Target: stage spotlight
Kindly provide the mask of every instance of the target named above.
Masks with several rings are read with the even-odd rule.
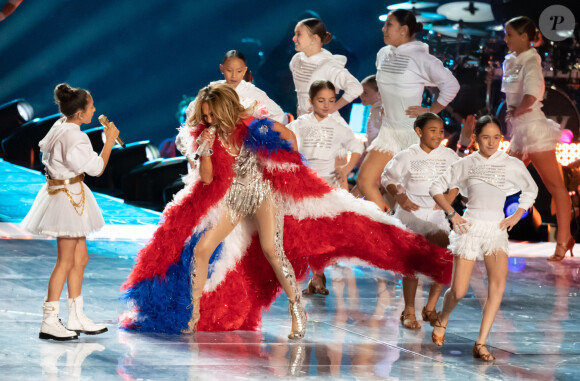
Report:
[[[0,141],[17,130],[18,127],[33,119],[33,108],[28,102],[23,99],[19,99],[0,105]]]
[[[533,207],[525,211],[517,225],[514,226],[508,233],[509,238],[517,240],[538,241],[547,239],[547,237],[543,237],[540,233],[540,227],[542,223],[542,219],[539,212]],[[507,197],[504,206],[504,213],[506,216],[510,216],[520,207],[519,200],[521,192],[516,193]]]
[[[526,265],[526,261],[525,258],[513,257],[509,257],[508,260],[508,270],[513,273],[521,272],[521,271],[525,269]]]
[[[183,156],[165,159],[158,159],[145,163],[141,166],[133,170],[123,178],[122,183],[123,192],[125,201],[131,202],[142,206],[158,210],[162,210],[165,204],[164,196],[166,187],[170,186],[182,176],[188,174],[188,164],[187,159]]]
[[[47,133],[53,125],[61,116],[59,113],[42,118],[37,118],[24,124],[9,136],[2,141],[2,147],[4,154],[4,159],[15,164],[38,170],[42,170],[42,164],[40,160],[40,149],[38,144]]]
[[[119,144],[114,146],[107,166],[102,175],[98,177],[86,177],[85,182],[91,189],[117,197],[123,197],[123,178],[129,174],[134,169],[141,166],[145,163],[159,158],[159,150],[149,141],[141,141],[127,144],[123,149]],[[95,148],[95,143],[92,142],[93,148],[97,153],[103,148],[99,149]],[[93,130],[102,129],[104,128],[100,127]]]

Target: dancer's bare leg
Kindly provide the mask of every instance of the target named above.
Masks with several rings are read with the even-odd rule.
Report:
[[[494,254],[485,256],[484,260],[487,272],[488,280],[488,296],[483,308],[482,318],[479,335],[476,344],[485,344],[489,333],[501,303],[505,289],[508,270],[508,255],[504,252],[500,250]],[[479,348],[480,354],[488,354],[489,352],[485,346]]]
[[[404,276],[402,280],[402,284],[403,294],[405,305],[404,310],[401,316],[401,321],[402,325],[406,328],[413,329],[420,329],[420,323],[416,320],[415,311],[415,300],[416,292],[418,285],[418,278],[414,277],[408,277]]]
[[[61,237],[57,237],[57,249],[58,251],[57,260],[49,279],[48,289],[47,302],[59,301],[67,277],[74,265],[74,259],[76,246],[79,238]]]
[[[459,302],[465,295],[469,288],[470,278],[475,262],[473,261],[454,256],[451,287],[446,292],[444,296],[443,308],[439,314],[439,320],[442,327],[435,327],[433,331],[434,334],[440,337],[444,335],[445,331],[443,327],[447,326],[450,314]]]
[[[426,312],[428,313],[436,310],[436,306],[443,289],[443,285],[439,283],[433,282],[430,287],[428,298],[425,308]],[[440,247],[446,248],[449,244],[448,232],[441,231],[433,234],[426,235],[427,240],[432,243]]]
[[[357,179],[357,185],[359,190],[367,200],[374,202],[382,210],[387,210],[388,208],[382,197],[381,193],[378,186],[378,182],[385,167],[394,155],[392,153],[373,150],[369,151],[361,165]]]
[[[195,247],[194,252],[196,271],[196,281],[197,285],[194,288],[197,295],[192,296],[200,296],[207,278],[209,260],[217,247],[233,230],[240,220],[238,219],[232,222],[228,212],[224,209],[216,225],[204,233]]]
[[[76,298],[81,295],[81,291],[83,282],[84,272],[89,260],[85,236],[77,239],[74,255],[74,261],[73,266],[67,277],[68,298]]]
[[[195,263],[193,263],[192,276],[192,315],[188,324],[188,328],[183,330],[184,333],[191,333],[196,331],[197,323],[199,319],[199,304],[207,278],[209,259],[219,244],[228,236],[238,223],[239,219],[232,221],[227,210],[223,210],[221,215],[216,225],[205,232],[201,237],[199,241],[195,246],[193,255]]]
[[[528,154],[530,159],[555,203],[558,227],[557,232],[557,242],[566,243],[571,236],[570,228],[571,216],[571,199],[565,186],[561,166],[557,161],[555,151],[547,151]]]

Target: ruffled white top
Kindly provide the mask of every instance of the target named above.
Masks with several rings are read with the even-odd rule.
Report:
[[[447,189],[459,188],[468,198],[466,214],[475,219],[491,221],[498,221],[504,218],[503,208],[507,196],[521,190],[519,201],[520,207],[524,209],[529,209],[533,205],[539,189],[522,161],[499,150],[486,160],[478,151],[454,163],[440,176],[434,181],[430,188],[430,196],[444,193]]]
[[[342,117],[333,114],[328,116],[321,121],[318,121],[313,113],[309,113],[298,118],[286,126],[296,135],[298,148],[299,152],[308,160],[306,164],[322,177],[330,176],[335,170],[335,158],[339,150],[344,149],[349,152],[362,154],[364,149],[364,145],[354,134]]]
[[[302,52],[296,53],[291,60],[289,66],[292,73],[298,100],[297,111],[297,116],[301,116],[310,112],[311,105],[308,101],[309,97],[309,90],[312,83],[316,80],[327,80],[333,83],[336,89],[337,93],[341,90],[345,91],[341,98],[349,102],[351,102],[362,94],[363,89],[360,83],[345,67],[347,61],[346,57],[339,55],[334,55],[322,48],[322,51],[309,57]]]

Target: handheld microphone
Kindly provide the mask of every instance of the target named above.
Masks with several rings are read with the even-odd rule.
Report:
[[[102,126],[106,129],[109,127],[110,122],[106,116],[102,115],[101,114],[98,118],[98,119]],[[120,145],[124,148],[126,147],[126,145],[122,138],[119,136],[118,136],[115,141],[116,143]]]
[[[203,153],[207,144],[207,140],[204,140],[198,147],[198,148],[195,153],[194,158],[194,160],[198,160],[201,154],[202,153]],[[209,127],[209,130],[212,135],[214,134],[216,130],[215,125],[214,127],[213,125]]]

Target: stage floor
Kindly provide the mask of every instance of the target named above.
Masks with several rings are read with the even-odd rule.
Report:
[[[130,206],[108,196],[96,195],[108,225],[102,232],[89,238],[88,245],[91,258],[86,271],[83,292],[87,313],[94,321],[107,323],[110,332],[96,336],[81,336],[78,341],[66,343],[38,340],[43,303],[48,280],[56,257],[56,240],[30,236],[17,227],[44,180],[40,174],[0,161],[0,243],[0,371],[2,380],[42,379],[209,380],[233,379],[240,380],[302,378],[306,379],[479,380],[487,379],[508,380],[580,380],[580,261],[572,258],[552,265],[544,258],[554,250],[554,243],[512,242],[507,289],[488,342],[497,361],[488,364],[472,358],[471,350],[478,331],[486,289],[485,267],[479,262],[474,269],[470,289],[451,316],[444,347],[438,348],[431,341],[431,328],[424,322],[420,331],[401,329],[399,318],[403,305],[400,276],[388,272],[347,265],[336,265],[326,270],[331,295],[305,298],[308,320],[306,337],[300,341],[287,340],[290,324],[285,296],[281,295],[264,315],[262,331],[256,332],[199,333],[195,335],[143,335],[117,329],[116,319],[127,307],[119,301],[119,287],[128,275],[137,252],[146,242],[159,218],[158,213]],[[421,279],[416,306],[419,312],[426,301],[429,284]],[[66,321],[64,298],[60,304]]]

